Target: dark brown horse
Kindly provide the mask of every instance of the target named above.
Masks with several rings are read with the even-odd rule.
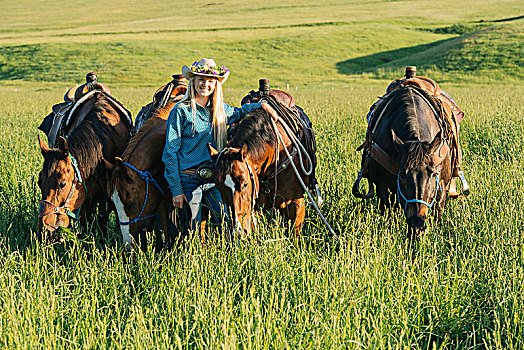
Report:
[[[166,122],[173,105],[181,100],[187,90],[187,83],[183,75],[173,75],[173,80],[156,91],[153,97],[153,101],[142,108],[135,121],[135,131],[121,158],[116,158],[116,164],[106,162],[106,167],[110,174],[110,179],[108,183],[108,192],[114,203],[117,211],[119,223],[125,246],[130,250],[135,242],[140,242],[142,250],[145,250],[147,244],[145,232],[153,230],[155,222],[162,227],[163,237],[163,244],[170,246],[172,242],[171,237],[166,237],[167,231],[167,216],[171,198],[168,186],[164,176],[164,164],[161,159],[166,137]]]
[[[356,197],[371,197],[375,186],[382,213],[396,201],[404,211],[408,228],[408,238],[420,234],[431,211],[435,213],[436,218],[441,217],[446,201],[446,197],[452,175],[451,135],[449,129],[445,126],[446,122],[435,99],[425,90],[413,85],[402,85],[387,95],[374,112],[376,116],[371,121],[369,127],[366,155],[363,159],[363,164],[370,186],[370,194],[364,196],[358,192],[358,179],[353,190]]]
[[[210,148],[210,152],[216,163],[215,177],[217,187],[220,191],[225,203],[231,208],[233,224],[241,232],[250,232],[252,228],[252,217],[251,213],[255,208],[278,209],[284,217],[292,222],[297,238],[305,217],[305,210],[304,189],[299,181],[308,184],[313,165],[309,162],[305,167],[306,172],[299,170],[300,174],[299,180],[292,167],[291,162],[300,170],[300,158],[304,164],[308,156],[293,143],[287,131],[284,127],[282,119],[275,123],[272,118],[262,109],[258,109],[248,114],[238,125],[232,138],[228,143],[225,149],[220,153]],[[296,125],[301,132],[300,121]],[[287,157],[287,152],[291,156],[291,160]]]
[[[143,251],[146,247],[145,230],[153,230],[155,222],[161,225],[165,234],[166,232],[168,211],[171,197],[167,183],[164,177],[164,164],[161,159],[166,137],[166,121],[174,102],[170,101],[165,107],[159,109],[142,124],[138,132],[132,137],[121,158],[117,157],[115,165],[106,161],[106,168],[111,172],[107,190],[115,205],[124,243],[129,250],[135,242],[140,242]],[[168,244],[166,237],[164,237],[164,244]]]
[[[130,137],[131,124],[128,111],[124,109],[120,103],[103,91],[96,91],[91,94],[89,102],[78,106],[76,113],[84,116],[83,120],[68,133],[66,138],[59,136],[55,144],[55,148],[50,149],[39,137],[40,148],[44,158],[43,168],[40,172],[38,183],[41,190],[41,196],[39,211],[38,231],[42,238],[55,241],[60,239],[57,228],[69,226],[71,220],[79,219],[82,226],[86,224],[89,216],[94,213],[96,204],[101,203],[103,209],[109,200],[106,190],[106,174],[102,158],[111,159],[117,156],[121,155]]]

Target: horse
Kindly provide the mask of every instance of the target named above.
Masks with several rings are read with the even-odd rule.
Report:
[[[125,147],[129,140],[132,125],[129,113],[121,104],[105,92],[101,91],[95,91],[90,94],[90,100],[86,103],[75,105],[77,115],[84,116],[81,122],[67,133],[66,137],[58,136],[52,149],[38,136],[39,144],[44,160],[42,169],[39,174],[38,183],[41,193],[38,217],[38,231],[41,238],[54,242],[62,240],[58,231],[58,227],[68,227],[72,220],[79,220],[81,225],[85,227],[90,216],[94,214],[96,204],[102,204],[101,208],[102,212],[110,200],[106,191],[106,172],[101,158],[111,159],[122,154]],[[104,224],[102,230],[107,228]]]
[[[145,250],[147,242],[145,235],[145,231],[153,230],[155,222],[162,227],[163,234],[162,238],[164,246],[171,246],[172,238],[166,236],[167,230],[167,218],[171,197],[167,182],[164,178],[164,164],[161,159],[166,137],[166,122],[170,111],[175,104],[180,101],[187,89],[187,85],[182,75],[173,75],[173,80],[157,90],[154,95],[153,101],[142,108],[135,121],[135,131],[121,157],[116,159],[115,165],[106,160],[105,165],[110,174],[107,186],[107,190],[115,206],[125,247],[131,249],[135,241],[140,243],[141,249]]]
[[[243,233],[251,232],[253,222],[251,212],[257,208],[277,208],[284,217],[291,222],[294,228],[296,238],[300,238],[300,231],[305,218],[305,211],[304,184],[310,183],[313,166],[311,159],[295,135],[303,133],[305,129],[298,117],[299,110],[293,105],[287,109],[295,112],[294,116],[285,119],[279,118],[276,122],[262,109],[254,110],[238,123],[231,139],[220,153],[209,145],[209,150],[215,165],[215,175],[216,185],[220,192],[226,205],[231,208],[233,224],[238,232]],[[290,95],[282,91],[270,90],[280,97],[272,101],[272,105],[281,111],[285,101],[289,107]],[[292,168],[302,165],[299,178]],[[307,170],[302,163],[307,161],[309,162]],[[294,124],[290,129],[289,124]]]
[[[367,140],[360,148],[366,147],[362,162],[362,169],[353,188],[353,194],[359,198],[372,198],[375,186],[381,212],[383,213],[394,204],[402,207],[408,227],[407,239],[423,234],[426,221],[432,210],[437,219],[441,218],[444,209],[453,172],[454,155],[453,148],[453,135],[440,104],[432,94],[416,85],[406,84],[397,87],[386,95],[375,110],[369,125]],[[369,182],[369,193],[365,196],[357,190],[363,171]]]
[[[161,159],[166,137],[166,120],[174,103],[172,102],[159,109],[142,124],[138,132],[132,136],[121,158],[115,157],[116,163],[105,162],[106,168],[110,173],[107,185],[107,192],[110,196],[115,206],[124,243],[127,249],[131,249],[135,241],[140,243],[143,251],[146,247],[145,231],[154,229],[155,221],[161,225],[165,234],[167,226],[167,215],[171,199],[168,185],[164,177],[164,164]],[[164,244],[169,244],[167,237],[163,237]]]

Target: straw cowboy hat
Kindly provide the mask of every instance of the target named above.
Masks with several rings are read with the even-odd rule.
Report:
[[[227,79],[229,75],[229,69],[224,66],[218,67],[213,59],[208,59],[204,58],[197,62],[195,61],[190,67],[186,66],[183,66],[182,73],[186,79],[190,79],[193,75],[198,75],[217,78],[222,85]]]

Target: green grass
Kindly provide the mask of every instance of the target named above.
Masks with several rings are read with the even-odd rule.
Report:
[[[249,3],[234,1],[212,3],[123,1],[101,2],[0,1],[0,108],[0,348],[53,348],[148,349],[197,348],[454,349],[520,349],[524,347],[524,197],[524,149],[522,47],[522,19],[494,22],[522,15],[520,1],[401,1],[305,1]],[[341,239],[333,243],[313,211],[308,211],[301,249],[278,223],[261,216],[260,227],[253,238],[229,251],[218,238],[204,245],[194,241],[178,252],[122,254],[121,239],[113,228],[107,238],[92,227],[84,240],[71,238],[63,245],[45,246],[35,240],[39,193],[35,180],[43,162],[37,143],[38,124],[73,83],[81,83],[87,71],[96,70],[101,81],[109,85],[115,97],[134,114],[152,98],[152,93],[184,65],[206,56],[229,66],[233,72],[224,89],[226,101],[234,105],[265,76],[272,86],[289,89],[314,122],[319,147],[317,172],[326,202],[321,209]],[[376,200],[360,201],[351,196],[351,186],[361,160],[355,149],[364,139],[367,111],[390,81],[402,75],[404,65],[416,64],[420,73],[433,78],[454,97],[466,114],[461,126],[464,167],[472,189],[472,195],[449,202],[441,222],[430,222],[428,233],[419,240],[416,254],[407,250],[404,240],[406,227],[400,210],[381,217]]]
[[[2,198],[0,205],[0,249],[2,269],[0,280],[0,343],[7,347],[164,348],[182,347],[303,348],[424,348],[436,346],[460,348],[521,348],[524,344],[522,325],[524,293],[522,278],[524,263],[524,232],[521,189],[524,185],[523,162],[522,88],[471,88],[442,86],[451,92],[466,113],[461,135],[466,171],[473,195],[450,202],[440,223],[431,223],[428,234],[420,239],[418,252],[413,262],[403,240],[406,227],[399,210],[387,218],[379,216],[376,201],[362,202],[352,197],[349,191],[360,160],[355,148],[364,139],[366,110],[380,92],[362,84],[349,93],[346,89],[300,89],[293,94],[315,122],[319,146],[319,175],[326,203],[322,210],[341,238],[340,246],[332,242],[313,213],[309,211],[302,249],[297,248],[285,231],[262,218],[262,225],[254,238],[229,251],[217,240],[203,246],[195,241],[179,252],[126,256],[117,253],[122,245],[115,231],[105,238],[93,231],[84,242],[71,241],[62,246],[46,247],[34,242],[38,194],[34,177],[42,163],[37,147],[36,126],[50,104],[63,91],[57,89],[26,92],[2,91],[2,111],[0,135],[0,152],[9,156],[0,158]],[[148,100],[152,90],[120,89],[117,94],[133,111]],[[231,90],[227,101],[235,104],[245,91]]]

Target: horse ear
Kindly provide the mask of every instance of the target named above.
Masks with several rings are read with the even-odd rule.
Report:
[[[111,172],[117,167],[102,156],[102,161],[106,170],[109,172]]]
[[[219,153],[208,141],[207,145],[208,151],[211,157],[213,163],[217,163],[216,162],[218,158]]]
[[[67,141],[64,137],[60,136],[58,140],[58,147],[60,151],[65,155],[63,156],[68,156],[69,154],[69,149]]]
[[[396,134],[392,128],[391,130],[392,138],[394,143],[399,146],[403,146],[404,144],[404,143]]]
[[[219,153],[208,141],[207,145],[209,153],[211,156],[212,157],[218,155]]]
[[[45,158],[46,153],[50,150],[48,146],[42,139],[39,134],[38,137],[38,138],[41,151],[42,154]]]
[[[245,159],[247,155],[247,146],[248,145],[244,144],[241,149],[240,152],[242,159]]]
[[[442,141],[442,131],[439,131],[433,140],[430,145],[430,153],[432,153],[436,152],[439,146],[441,145]]]

